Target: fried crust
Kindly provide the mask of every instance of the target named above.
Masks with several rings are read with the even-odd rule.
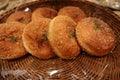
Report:
[[[17,11],[13,13],[6,19],[7,24],[9,22],[18,22],[26,24],[28,24],[31,20],[32,13],[30,12],[21,11]]]
[[[86,18],[80,21],[77,26],[76,29],[76,33],[77,39],[82,48],[87,52],[88,52],[88,54],[96,56],[101,56],[105,55],[109,53],[113,50],[115,43],[115,38],[114,33],[108,24],[99,19],[90,17]]]
[[[22,37],[24,45],[27,51],[34,56],[35,56],[42,59],[47,59],[53,57],[55,55],[52,50],[50,45],[49,44],[47,37],[48,33],[47,33],[49,25],[49,24],[51,20],[47,18],[40,18],[40,19],[36,21],[32,21],[30,24],[29,23],[27,27],[25,27],[23,34],[23,39]]]
[[[66,16],[58,15],[60,16],[58,16],[53,19],[52,20],[50,23],[50,25],[48,33],[48,38],[51,45],[53,49],[56,54],[57,55],[62,58],[65,59],[71,59],[75,57],[80,53],[80,49],[76,41],[75,36],[75,30],[76,24],[70,17]]]
[[[39,7],[41,8],[37,8],[34,12],[33,10],[32,19],[33,20],[39,20],[39,18],[50,18],[51,19],[55,17],[56,15],[57,17],[57,11],[51,8],[45,7]]]
[[[23,45],[22,38],[23,28],[24,30],[25,25],[21,23],[16,22],[12,22],[10,23],[6,23],[0,24],[0,58],[3,59],[13,59],[21,57],[27,53]]]
[[[83,12],[85,11],[81,11],[83,10],[78,7],[72,6],[66,6],[68,7],[64,7],[59,10],[58,15],[65,15],[70,17],[77,23],[81,20],[85,18],[86,16],[87,15]]]

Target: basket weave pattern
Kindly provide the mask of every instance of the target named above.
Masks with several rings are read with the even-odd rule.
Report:
[[[107,23],[113,30],[115,34],[116,39],[116,43],[115,48],[113,51],[113,54],[109,54],[103,57],[95,57],[87,55],[85,52],[83,52],[78,56],[74,59],[70,60],[64,60],[56,57],[52,59],[46,60],[39,59],[30,55],[29,54],[21,58],[14,60],[1,60],[0,63],[0,72],[1,70],[0,80],[7,80],[5,79],[12,80],[25,80],[29,79],[34,80],[119,80],[120,78],[120,36],[120,18],[111,11],[101,6],[86,1],[78,0],[41,0],[39,1],[33,2],[25,4],[19,7],[13,9],[0,16],[0,21],[1,23],[5,21],[6,17],[7,17],[12,13],[17,10],[23,10],[27,7],[31,9],[32,11],[38,7],[46,6],[49,7],[53,8],[57,10],[65,6],[69,6],[69,5],[73,6],[77,6],[81,8],[87,15],[88,16],[96,17],[101,19]]]

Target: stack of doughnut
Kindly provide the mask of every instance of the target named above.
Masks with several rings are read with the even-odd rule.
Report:
[[[0,26],[0,58],[3,59],[15,59],[23,56],[28,53],[29,53],[34,56],[41,59],[47,59],[52,58],[55,56],[57,56],[64,59],[72,59],[79,55],[81,51],[86,51],[89,55],[96,56],[103,56],[109,54],[114,49],[115,43],[115,36],[113,31],[107,23],[100,19],[93,17],[87,17],[87,15],[81,8],[73,6],[66,6],[57,11],[54,9],[46,7],[40,7],[34,10],[33,12],[29,11],[18,11],[14,13],[13,13],[6,19],[6,23],[1,23]]]

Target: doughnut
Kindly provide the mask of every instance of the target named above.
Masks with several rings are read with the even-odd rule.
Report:
[[[13,13],[6,19],[6,22],[20,22],[26,24],[28,24],[31,20],[32,13],[30,12],[21,11],[17,11]]]
[[[58,15],[65,15],[70,17],[77,23],[81,20],[86,17],[86,15],[79,7],[71,6],[66,6],[68,7],[64,7],[59,10]]]
[[[103,56],[109,53],[113,50],[115,43],[115,37],[114,33],[108,24],[101,20],[97,18],[89,17],[87,18],[85,18],[79,22],[76,28],[76,36],[79,44],[82,48],[84,50],[89,54],[95,56]]]
[[[56,15],[57,17],[57,11],[51,8],[45,7],[39,7],[41,8],[37,8],[37,9],[33,11],[32,18],[32,20],[39,20],[39,18],[44,18],[42,17],[47,18],[53,19],[51,18],[54,18]]]
[[[30,22],[25,28],[23,32],[23,37],[22,35],[23,43],[27,51],[34,56],[38,58],[44,59],[48,59],[53,57],[55,55],[52,50],[50,45],[49,44],[47,36],[48,34],[48,30],[49,24],[51,20],[52,19],[44,18],[40,18],[39,20]]]
[[[17,22],[12,22],[10,23],[4,23],[0,24],[0,58],[3,59],[15,59],[21,57],[27,53],[23,45],[22,38],[23,28],[24,30],[25,25],[21,23]]]
[[[70,59],[74,58],[80,53],[80,49],[76,41],[75,35],[75,31],[76,23],[72,20],[73,19],[67,16],[60,15],[58,16],[57,16],[51,20],[48,33],[48,39],[50,43],[52,48],[53,48],[53,50],[57,56],[59,56],[61,58],[66,59]]]

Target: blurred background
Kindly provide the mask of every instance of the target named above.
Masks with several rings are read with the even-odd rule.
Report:
[[[86,0],[92,2],[93,2],[100,5],[104,6],[112,10],[114,11],[112,12],[115,12],[119,17],[120,15],[120,0]]]
[[[0,14],[4,13],[4,12],[13,8],[22,4],[33,1],[40,1],[38,0],[0,0]]]
[[[0,0],[0,14],[4,13],[4,12],[13,8],[22,4],[33,1],[40,1],[38,0]],[[120,15],[120,0],[82,0],[84,1],[88,1],[93,2],[97,4],[99,4],[103,6],[107,7],[113,10],[116,14]]]
[[[86,0],[88,1],[96,3],[101,5],[106,6],[120,10],[120,0]]]

